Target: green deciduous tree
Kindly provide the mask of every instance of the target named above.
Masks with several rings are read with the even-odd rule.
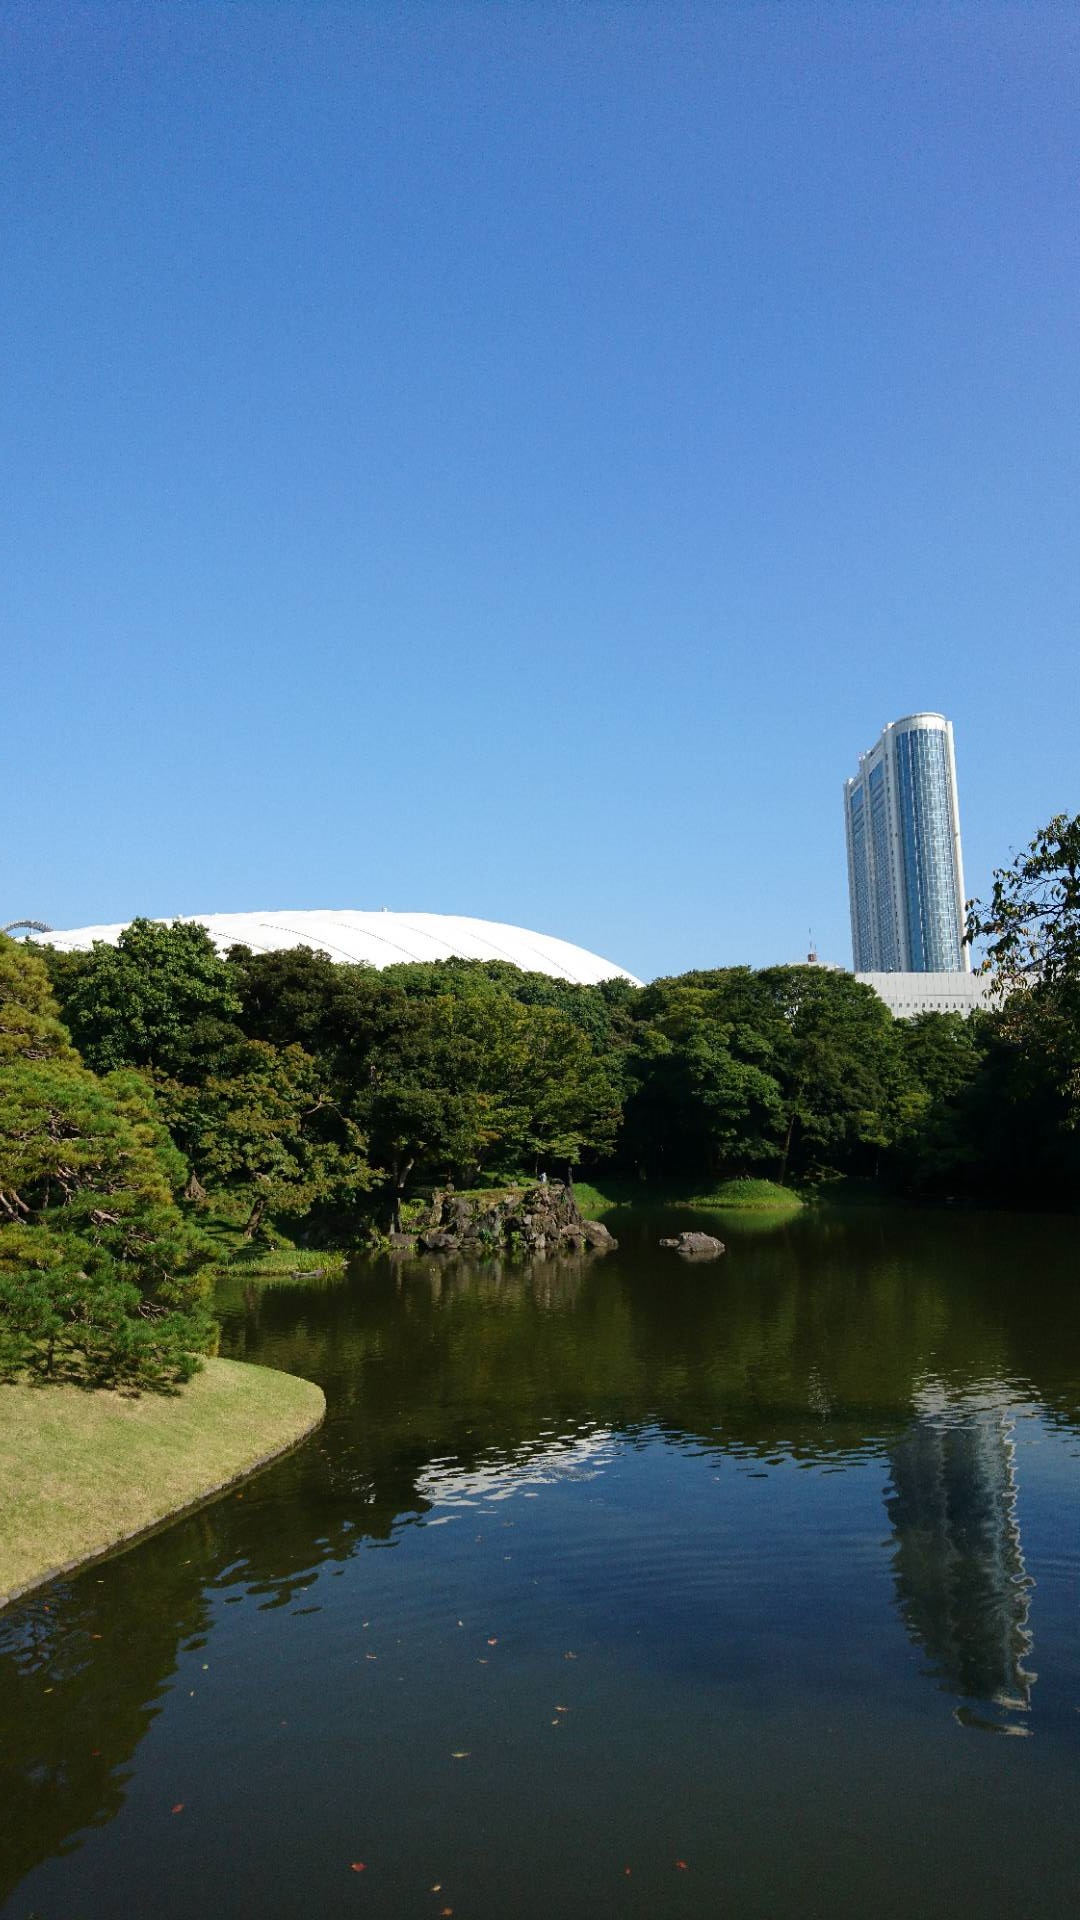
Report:
[[[627,1106],[624,1147],[638,1164],[713,1174],[768,1170],[780,1180],[839,1172],[872,1173],[892,1131],[899,1066],[892,1016],[874,992],[840,971],[810,967],[780,967],[757,972],[745,967],[693,973],[654,983],[640,994],[636,1008],[639,1037],[630,1065],[635,1088]]]
[[[316,1213],[348,1214],[373,1182],[364,1136],[335,1098],[321,1064],[296,1044],[280,1048],[260,1040],[233,1043],[222,1058],[221,1069],[195,1085],[157,1075],[154,1082],[160,1110],[198,1179],[209,1193],[237,1198],[247,1211],[246,1234],[253,1236],[266,1215],[295,1222]]]
[[[1040,1206],[1080,1200],[1080,816],[1055,815],[1008,867],[995,871],[990,903],[972,902],[968,915],[968,938],[985,943],[986,963],[997,983],[996,1007],[985,1025],[988,1043],[985,1065],[973,1094],[981,1159],[994,1192]]]
[[[175,1077],[198,1080],[212,1066],[223,1048],[239,1035],[235,1020],[241,1006],[233,974],[202,925],[178,922],[169,925],[137,918],[124,930],[115,946],[96,941],[88,953],[51,956],[50,963],[65,1022],[86,1064],[99,1073],[125,1066],[152,1068]]]
[[[986,1022],[978,1015],[967,1018],[958,1013],[929,1012],[896,1024],[902,1070],[895,1115],[894,1141],[897,1181],[907,1189],[928,1194],[943,1193],[949,1196],[971,1189],[983,1149],[979,1113],[979,1079],[985,1065],[988,1043]]]
[[[775,1160],[782,1135],[782,1092],[771,1069],[772,1051],[766,1039],[746,1023],[729,1019],[717,977],[694,976],[690,984],[674,981],[659,982],[642,996],[646,1014],[627,1062],[628,1094],[622,1138],[622,1149],[639,1171],[658,1177],[710,1178],[764,1168]]]
[[[810,1177],[829,1172],[877,1174],[882,1152],[892,1142],[900,1069],[895,1020],[874,990],[837,969],[789,965],[765,970],[756,978],[774,1009],[775,1070],[782,1086],[786,1126],[776,1175],[782,1183],[793,1172]]]
[[[998,1029],[1002,1039],[1023,1054],[1027,1077],[1043,1096],[1060,1100],[1062,1124],[1073,1129],[1080,1120],[1080,815],[1071,818],[1063,814],[1052,819],[1008,868],[996,870],[990,904],[974,901],[969,909],[968,938],[987,943],[987,964],[996,977],[1000,1002]]]
[[[372,1160],[382,1168],[395,1210],[411,1182],[425,1177],[472,1180],[482,1169],[507,1169],[541,1160],[576,1165],[585,1151],[604,1152],[614,1141],[619,1099],[611,1079],[582,1030],[557,1008],[523,1006],[498,990],[459,999],[449,994],[411,998],[390,981],[381,1029],[365,1050],[364,1069],[351,1079],[352,1111],[370,1139]]]

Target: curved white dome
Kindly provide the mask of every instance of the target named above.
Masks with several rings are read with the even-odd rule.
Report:
[[[323,951],[340,962],[365,962],[379,969],[399,963],[457,958],[509,961],[521,969],[580,984],[593,984],[609,978],[623,978],[640,985],[627,971],[584,949],[553,936],[487,920],[451,915],[423,913],[302,910],[178,916],[182,921],[205,926],[220,952],[240,943],[262,953],[302,946]],[[88,949],[96,940],[115,945],[127,923],[35,934],[33,939],[65,951]]]

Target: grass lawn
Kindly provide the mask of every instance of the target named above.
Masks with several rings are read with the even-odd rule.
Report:
[[[321,1388],[284,1372],[212,1358],[188,1385],[175,1395],[144,1394],[134,1397],[67,1386],[0,1385],[0,1605],[24,1590],[119,1545],[215,1493],[293,1445],[321,1422],[326,1408]]]

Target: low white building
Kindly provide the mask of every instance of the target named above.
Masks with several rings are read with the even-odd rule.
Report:
[[[959,971],[917,972],[903,971],[856,972],[855,978],[875,990],[896,1018],[910,1018],[925,1012],[957,1012],[966,1016],[978,1008],[989,1007],[993,1004],[994,984],[992,976]]]

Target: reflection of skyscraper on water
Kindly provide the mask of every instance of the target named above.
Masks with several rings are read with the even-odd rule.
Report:
[[[900,1606],[910,1636],[927,1650],[944,1687],[963,1697],[959,1718],[1014,1733],[1026,1730],[1013,1716],[1028,1712],[1035,1675],[1023,1665],[1033,1643],[1027,1624],[1031,1583],[1025,1568],[1018,1522],[1013,1421],[1007,1406],[981,1395],[977,1403],[952,1399],[942,1390],[920,1392],[916,1421],[890,1449],[892,1481],[886,1504],[896,1539],[894,1570]],[[998,1709],[996,1717],[983,1717],[979,1707]]]

